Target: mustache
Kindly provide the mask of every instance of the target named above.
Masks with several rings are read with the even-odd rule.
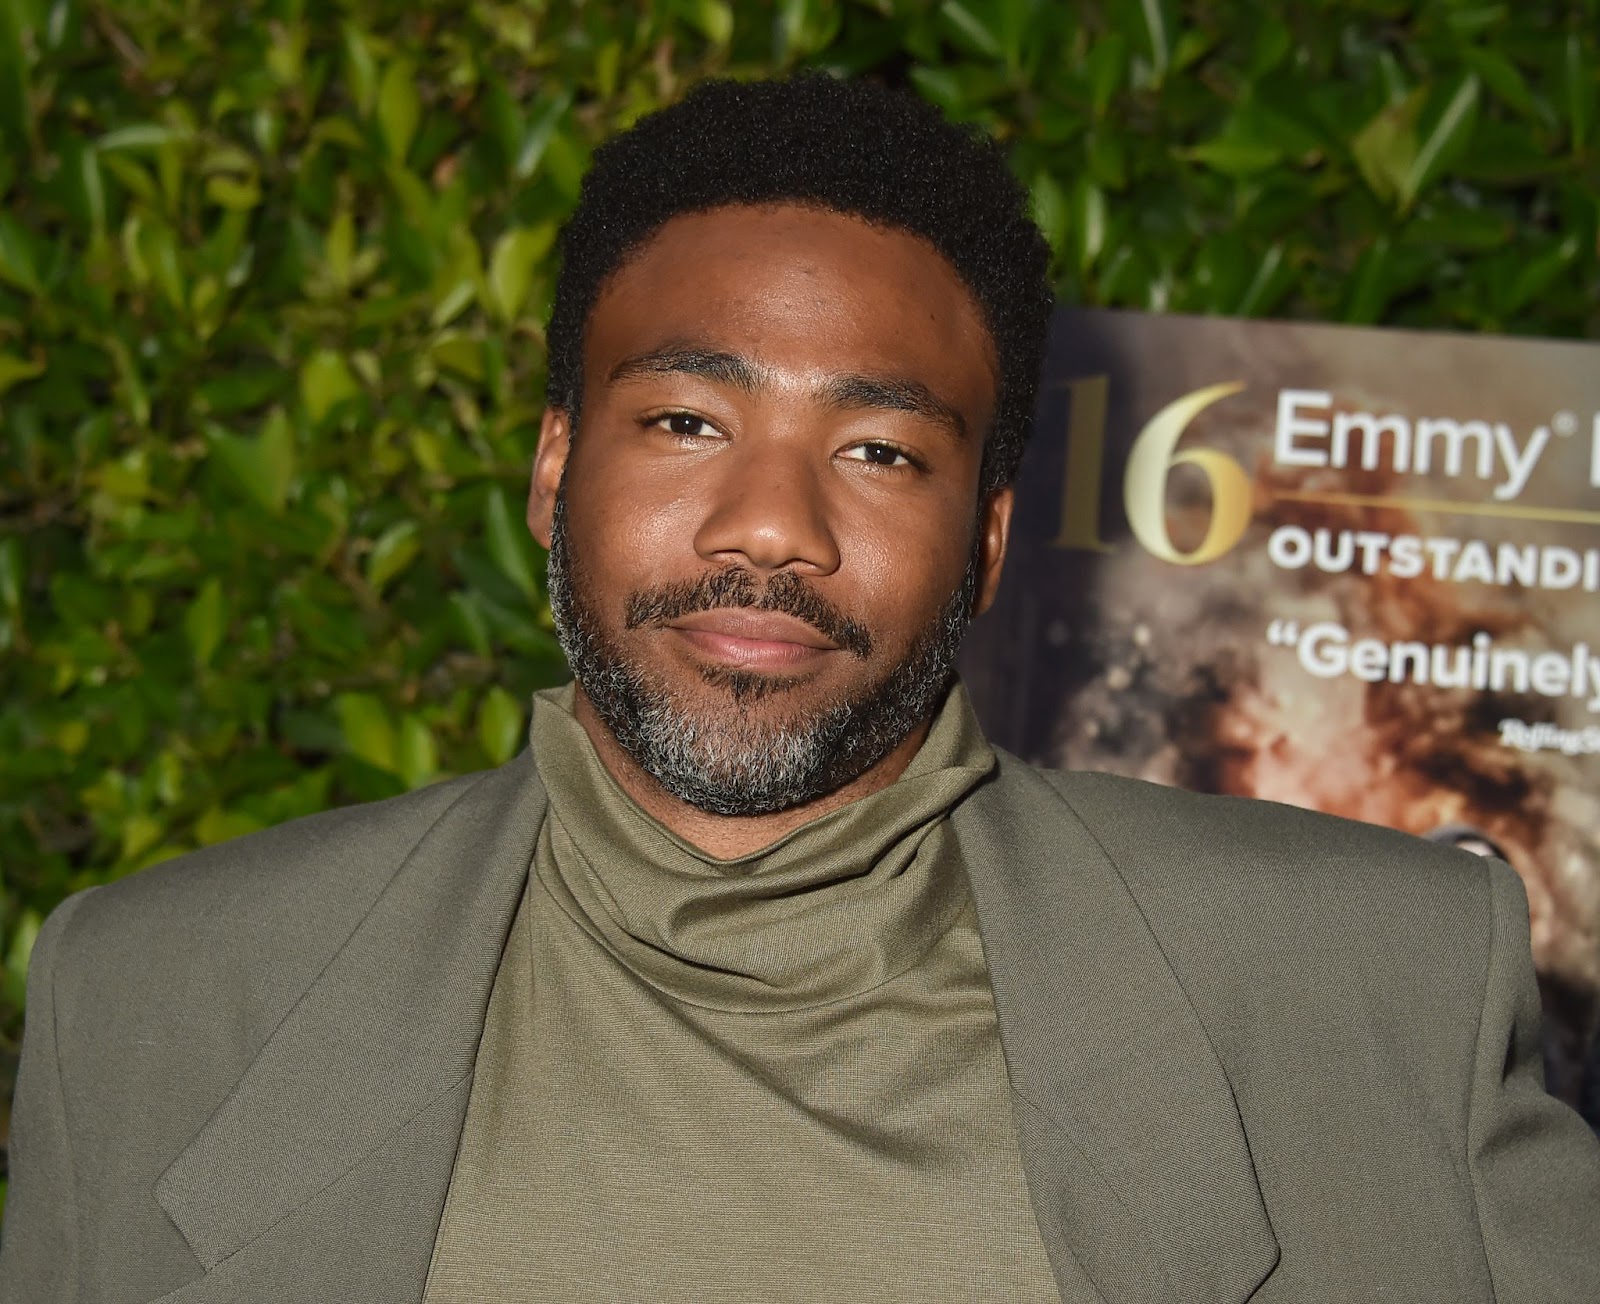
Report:
[[[748,569],[733,567],[706,574],[698,579],[630,593],[625,604],[625,627],[630,630],[646,625],[663,624],[693,613],[721,609],[751,609],[776,612],[804,621],[842,649],[864,660],[872,654],[873,641],[866,628],[819,594],[802,578],[786,570],[775,573],[763,583]]]

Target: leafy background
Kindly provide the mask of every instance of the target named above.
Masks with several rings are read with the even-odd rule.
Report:
[[[549,0],[266,0],[243,6],[197,0],[0,0],[0,1061],[0,1096],[10,1096],[29,951],[42,918],[67,893],[263,825],[503,761],[520,746],[527,693],[564,676],[520,503],[538,421],[555,238],[595,144],[703,77],[816,66],[905,84],[1005,141],[1053,246],[1059,292],[1070,301],[1170,310],[1591,337],[1600,323],[1600,1],[1540,2],[1053,0],[666,0],[630,5]]]

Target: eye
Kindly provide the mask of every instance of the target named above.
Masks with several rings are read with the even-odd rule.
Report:
[[[895,445],[878,441],[867,441],[844,450],[840,455],[850,459],[863,461],[876,466],[891,468],[909,467],[917,465],[916,461],[904,451]]]
[[[705,419],[694,414],[686,412],[674,412],[664,414],[656,419],[656,423],[664,425],[672,434],[687,438],[694,438],[708,433],[709,425]]]

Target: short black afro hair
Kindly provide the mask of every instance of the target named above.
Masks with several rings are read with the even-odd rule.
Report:
[[[607,279],[659,228],[676,216],[734,204],[803,203],[836,211],[922,237],[949,261],[981,308],[999,360],[997,412],[986,444],[982,480],[985,493],[1012,482],[1028,436],[1049,318],[1048,247],[1028,213],[1025,189],[1013,178],[997,145],[978,131],[950,123],[921,99],[868,82],[811,73],[778,80],[703,82],[677,104],[651,114],[598,150],[562,239],[562,261],[549,328],[548,402],[577,415],[582,393],[582,347],[586,320]]]

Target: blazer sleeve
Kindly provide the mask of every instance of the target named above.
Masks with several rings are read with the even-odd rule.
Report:
[[[22,1050],[13,1101],[8,1151],[9,1181],[0,1238],[0,1300],[7,1304],[63,1304],[76,1298],[77,1264],[77,1224],[70,1136],[58,1059],[55,1002],[55,968],[59,940],[86,893],[66,899],[47,919],[36,938],[30,959]]]
[[[1539,1041],[1539,1000],[1530,953],[1528,910],[1522,883],[1507,865],[1489,861],[1492,911],[1488,964],[1476,1050],[1467,1129],[1468,1156],[1480,1228],[1497,1304],[1577,1304],[1594,1301],[1600,1280],[1600,1143],[1578,1115],[1545,1092]]]

